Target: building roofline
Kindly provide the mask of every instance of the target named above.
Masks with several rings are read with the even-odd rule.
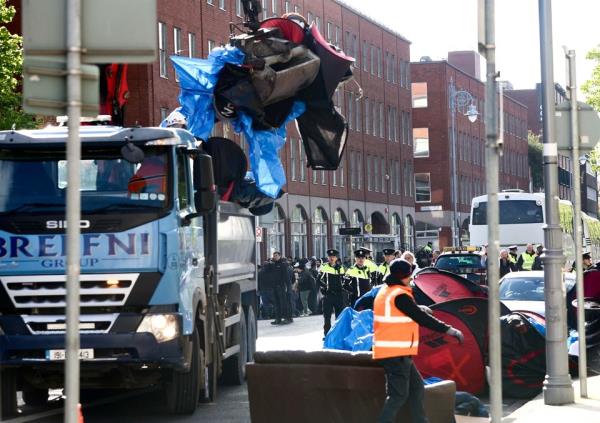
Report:
[[[413,64],[444,64],[450,67],[466,76],[471,78],[481,83],[481,84],[485,84],[485,82],[478,79],[454,65],[450,63],[446,60],[430,60],[432,61],[416,62],[410,62],[411,66]],[[510,99],[510,100],[527,109],[527,106],[514,98],[507,95],[507,91],[508,92],[512,90],[504,90],[504,95]]]
[[[379,27],[383,30],[388,32],[398,37],[410,45],[412,42],[400,33],[386,25],[367,15],[364,11],[359,10],[353,6],[349,5],[349,4],[342,0],[333,0],[334,2],[356,14],[373,24]]]

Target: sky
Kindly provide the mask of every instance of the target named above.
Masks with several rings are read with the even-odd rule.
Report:
[[[477,50],[477,0],[342,0],[375,20],[395,30],[411,41],[411,61],[418,61],[423,55],[435,60],[446,59],[448,51],[463,50]],[[534,88],[536,83],[541,81],[539,46],[538,0],[496,0],[496,70],[500,72],[500,79],[510,81],[516,89]],[[585,59],[586,53],[600,44],[600,31],[596,25],[600,16],[600,0],[552,0],[554,79],[564,87],[566,83],[566,65],[563,46],[576,51],[577,86],[591,78],[594,62]],[[485,63],[482,59],[481,68],[482,78],[485,78]],[[586,101],[579,90],[579,101]]]

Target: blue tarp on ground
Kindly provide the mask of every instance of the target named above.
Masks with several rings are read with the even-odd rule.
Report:
[[[366,310],[358,312],[347,306],[339,316],[326,336],[324,342],[324,349],[333,349],[353,351],[371,351],[372,347],[373,327],[373,314],[372,310]]]

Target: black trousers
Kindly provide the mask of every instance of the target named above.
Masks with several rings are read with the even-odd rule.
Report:
[[[404,357],[396,357],[379,360],[381,364],[384,368],[386,380],[386,399],[377,423],[391,423],[396,421],[397,414],[401,407],[408,401],[413,423],[427,423],[428,421],[425,415],[423,402],[424,394],[424,384],[420,374],[415,366],[411,357],[408,356]]]
[[[291,310],[289,297],[285,286],[281,283],[275,285],[273,292],[275,300],[275,320],[290,319],[291,317]]]
[[[340,293],[328,293],[324,296],[323,301],[324,330],[324,334],[326,335],[331,327],[331,315],[334,311],[336,319],[344,308],[344,302],[343,295],[340,291]]]

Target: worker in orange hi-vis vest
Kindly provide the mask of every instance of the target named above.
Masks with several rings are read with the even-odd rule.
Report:
[[[374,302],[374,321],[373,358],[379,361],[385,370],[386,380],[386,399],[378,421],[380,423],[395,422],[397,413],[404,403],[408,401],[413,423],[427,422],[423,405],[424,389],[423,381],[411,357],[418,354],[419,334],[419,325],[455,337],[461,345],[464,340],[463,334],[458,330],[433,317],[429,307],[416,305],[410,286],[412,266],[407,260],[395,259],[390,264],[388,275],[384,279],[385,283],[379,291]]]

